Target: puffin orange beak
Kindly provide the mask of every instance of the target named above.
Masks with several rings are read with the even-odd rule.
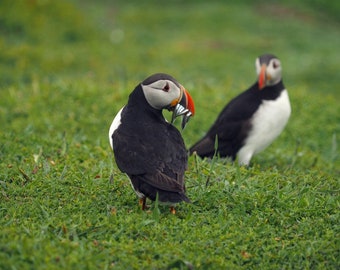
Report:
[[[195,114],[195,108],[193,99],[189,93],[185,88],[183,88],[183,92],[185,96],[185,100],[182,96],[182,100],[179,102],[182,103],[184,99],[186,102],[185,104],[187,109],[190,111],[192,116]]]
[[[181,125],[182,129],[184,129],[191,116],[195,115],[195,109],[193,100],[191,96],[187,90],[182,86],[181,87],[182,94],[178,102],[175,106],[172,116],[171,124],[172,123],[173,123],[175,119],[179,116],[183,116]]]
[[[259,90],[262,90],[266,85],[266,68],[267,68],[266,64],[263,64],[261,67],[261,68],[258,80],[258,84]]]

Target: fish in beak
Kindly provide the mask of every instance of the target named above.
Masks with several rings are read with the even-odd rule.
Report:
[[[181,125],[182,129],[184,129],[191,116],[195,115],[195,109],[193,100],[188,91],[182,86],[181,87],[181,96],[178,101],[173,110],[172,119],[171,118],[171,123],[173,123],[175,119],[179,116],[182,116],[182,121]]]

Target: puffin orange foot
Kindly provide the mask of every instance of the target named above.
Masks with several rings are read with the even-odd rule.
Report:
[[[176,213],[176,211],[174,207],[172,205],[170,208],[170,212],[175,215]]]
[[[143,211],[149,208],[148,207],[146,204],[146,197],[143,198],[140,198],[139,200],[139,204],[141,207]]]

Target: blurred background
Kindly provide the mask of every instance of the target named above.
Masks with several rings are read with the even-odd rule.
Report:
[[[21,0],[17,1],[4,0],[0,2],[1,63],[1,87],[17,82],[28,83],[35,77],[52,80],[58,77],[92,76],[100,79],[113,81],[118,77],[128,76],[131,80],[141,79],[153,72],[163,70],[169,72],[183,81],[201,79],[206,82],[210,80],[220,80],[237,81],[235,87],[244,82],[246,87],[254,78],[254,58],[265,52],[271,52],[278,55],[283,61],[286,81],[291,85],[303,82],[310,90],[323,92],[332,90],[329,84],[338,82],[337,76],[331,76],[339,70],[339,22],[340,4],[336,1],[307,0],[300,4],[293,1],[240,1],[228,3],[224,1],[154,1],[81,1]]]

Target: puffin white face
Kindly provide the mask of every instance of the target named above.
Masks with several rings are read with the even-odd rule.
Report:
[[[179,85],[176,85],[173,81],[165,79],[161,79],[146,85],[141,85],[146,99],[150,106],[156,109],[161,110],[168,107],[176,105],[181,99],[183,92],[183,87]]]
[[[173,110],[171,124],[178,116],[182,116],[182,130],[190,118],[190,117],[194,115],[195,111],[194,103],[192,98],[186,89],[180,84],[171,76],[167,74],[163,73],[157,73],[150,76],[143,81],[140,85],[142,89],[145,98],[149,105],[153,108],[159,110],[167,109],[172,112]]]
[[[273,56],[268,55],[264,55],[257,58],[255,64],[259,82],[259,88],[260,90],[267,86],[271,86],[276,84],[281,81],[282,71],[281,63],[279,59]]]

